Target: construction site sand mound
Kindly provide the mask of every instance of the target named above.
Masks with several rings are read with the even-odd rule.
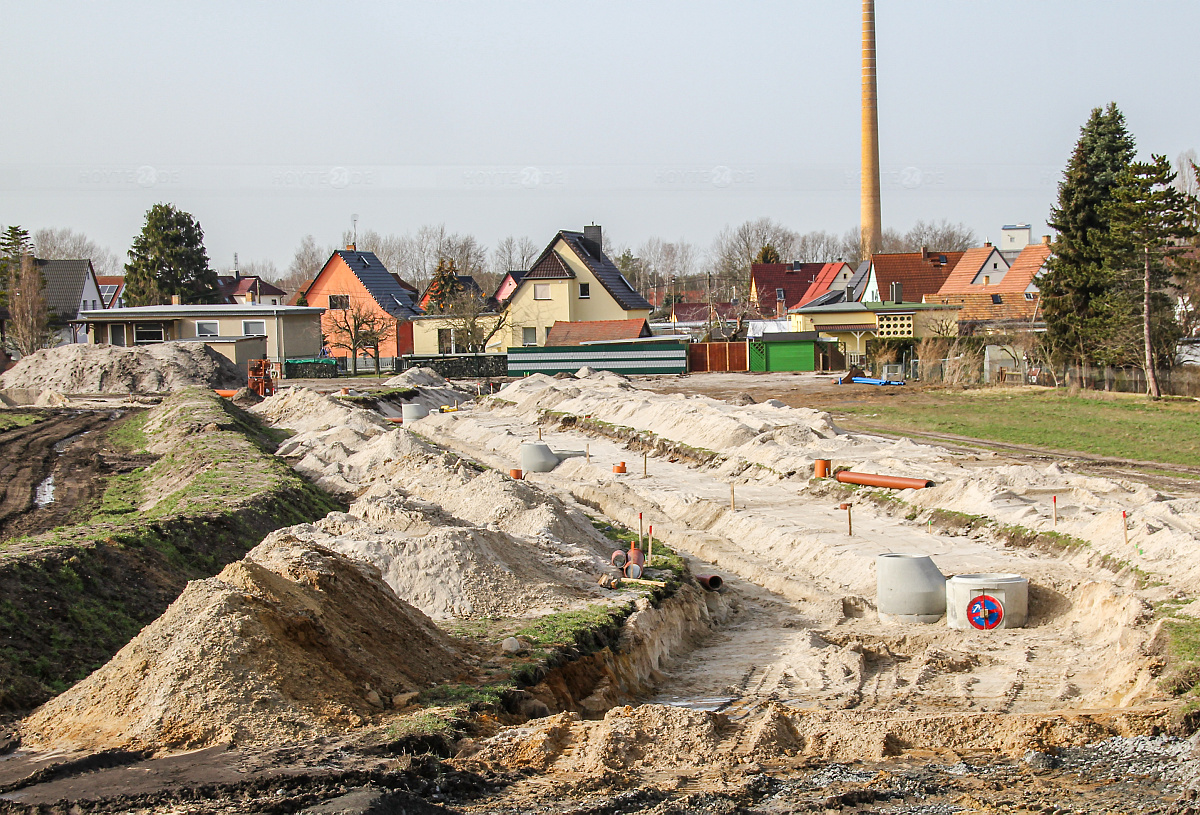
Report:
[[[246,383],[245,373],[226,358],[201,343],[166,342],[129,348],[106,345],[72,344],[42,350],[21,359],[12,369],[0,376],[0,388],[11,389],[50,390],[63,394],[117,393],[155,393],[172,391],[195,385],[212,388],[235,388]]]
[[[406,399],[406,403],[421,405],[430,410],[443,406],[462,404],[478,396],[478,390],[470,390],[452,383],[430,368],[421,367],[409,369],[385,382],[389,388],[411,388],[417,391],[416,395]]]
[[[106,665],[34,713],[21,726],[22,743],[31,748],[180,750],[227,743],[259,744],[331,734],[364,724],[390,704],[393,696],[463,675],[467,658],[426,616],[395,596],[372,566],[278,531],[214,578],[192,582],[160,618],[146,628]]]
[[[598,599],[595,576],[606,569],[613,544],[595,529],[586,516],[536,486],[472,465],[381,419],[377,414],[304,389],[294,389],[261,402],[251,410],[277,426],[299,431],[281,445],[276,454],[291,459],[295,468],[324,489],[353,498],[348,514],[334,513],[316,524],[291,528],[294,536],[372,562],[398,595],[432,617],[519,616],[539,614]],[[408,372],[416,382],[432,381],[419,370]]]
[[[548,412],[588,419],[645,441],[646,433],[682,449],[712,455],[711,472],[716,476],[767,483],[786,480],[809,485],[816,459],[831,460],[835,468],[850,468],[859,472],[934,480],[934,488],[902,491],[903,500],[921,510],[934,509],[991,517],[1002,524],[1077,538],[1089,543],[1098,553],[1193,586],[1200,577],[1200,501],[1193,496],[1165,497],[1143,484],[1072,473],[1055,464],[1042,468],[1006,461],[989,452],[958,453],[936,446],[843,431],[822,411],[788,407],[774,399],[758,404],[734,405],[704,396],[658,393],[635,388],[628,380],[610,372],[582,372],[577,380],[557,380],[539,373],[509,384],[497,393],[492,403],[533,423]],[[515,454],[521,438],[497,436],[495,429],[463,427],[451,431],[474,445]],[[424,419],[432,436],[457,424],[452,415]],[[491,437],[472,436],[476,430]]]

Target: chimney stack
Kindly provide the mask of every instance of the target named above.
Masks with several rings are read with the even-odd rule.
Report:
[[[893,281],[890,285],[890,289],[891,301],[894,303],[902,303],[902,283],[899,281]]]
[[[1043,235],[1042,238],[1042,243],[1047,246],[1051,245],[1051,235]]]
[[[861,234],[863,258],[868,260],[881,249],[882,241],[877,93],[875,26],[875,0],[864,0],[862,10],[862,81],[861,144]]]
[[[594,253],[598,258],[603,251],[602,227],[593,223],[584,227],[584,238]]]
[[[346,251],[356,251],[356,245],[355,243],[351,243],[346,245]]]
[[[171,305],[176,306],[182,305],[182,300],[181,295],[177,294],[173,294],[171,297]]]

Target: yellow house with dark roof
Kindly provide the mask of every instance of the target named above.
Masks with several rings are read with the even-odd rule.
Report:
[[[513,346],[544,346],[550,330],[556,322],[580,322],[600,320],[648,319],[653,307],[625,278],[603,251],[601,226],[590,225],[582,232],[560,231],[520,280],[509,299],[507,326],[501,331],[499,351],[504,351]]]

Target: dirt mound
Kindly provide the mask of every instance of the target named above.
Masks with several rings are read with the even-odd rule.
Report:
[[[460,405],[475,398],[478,394],[475,390],[467,390],[455,385],[442,377],[434,370],[422,367],[410,369],[386,381],[385,385],[391,388],[411,388],[417,391],[416,395],[404,400],[408,403],[421,405],[432,411],[441,406]]]
[[[276,532],[240,561],[225,568],[217,577],[191,583],[171,607],[102,668],[34,713],[22,726],[22,743],[35,748],[186,750],[223,743],[254,744],[313,737],[364,724],[394,696],[463,674],[466,662],[456,647],[429,619],[393,594],[374,567]]]
[[[128,348],[106,345],[71,344],[42,350],[21,359],[12,369],[0,376],[0,388],[11,389],[52,390],[62,394],[103,393],[154,393],[178,390],[192,384],[212,388],[233,388],[245,384],[245,374],[226,358],[201,343],[166,342],[157,344]]]
[[[264,400],[249,410],[274,426],[301,432],[318,432],[332,428],[348,428],[366,437],[376,435],[390,428],[390,424],[375,412],[344,404],[333,398],[306,388],[290,387]],[[279,455],[290,455],[281,451]]]

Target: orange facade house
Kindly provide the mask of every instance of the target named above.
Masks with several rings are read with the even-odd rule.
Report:
[[[389,271],[374,253],[359,251],[352,245],[343,250],[335,251],[319,273],[303,292],[308,306],[326,308],[321,327],[330,354],[335,357],[349,357],[349,349],[336,347],[338,343],[346,340],[338,326],[348,311],[368,313],[385,319],[390,329],[379,349],[380,357],[397,357],[413,353],[413,329],[411,319],[421,313],[415,303],[414,290]],[[366,357],[360,350],[359,357]]]

